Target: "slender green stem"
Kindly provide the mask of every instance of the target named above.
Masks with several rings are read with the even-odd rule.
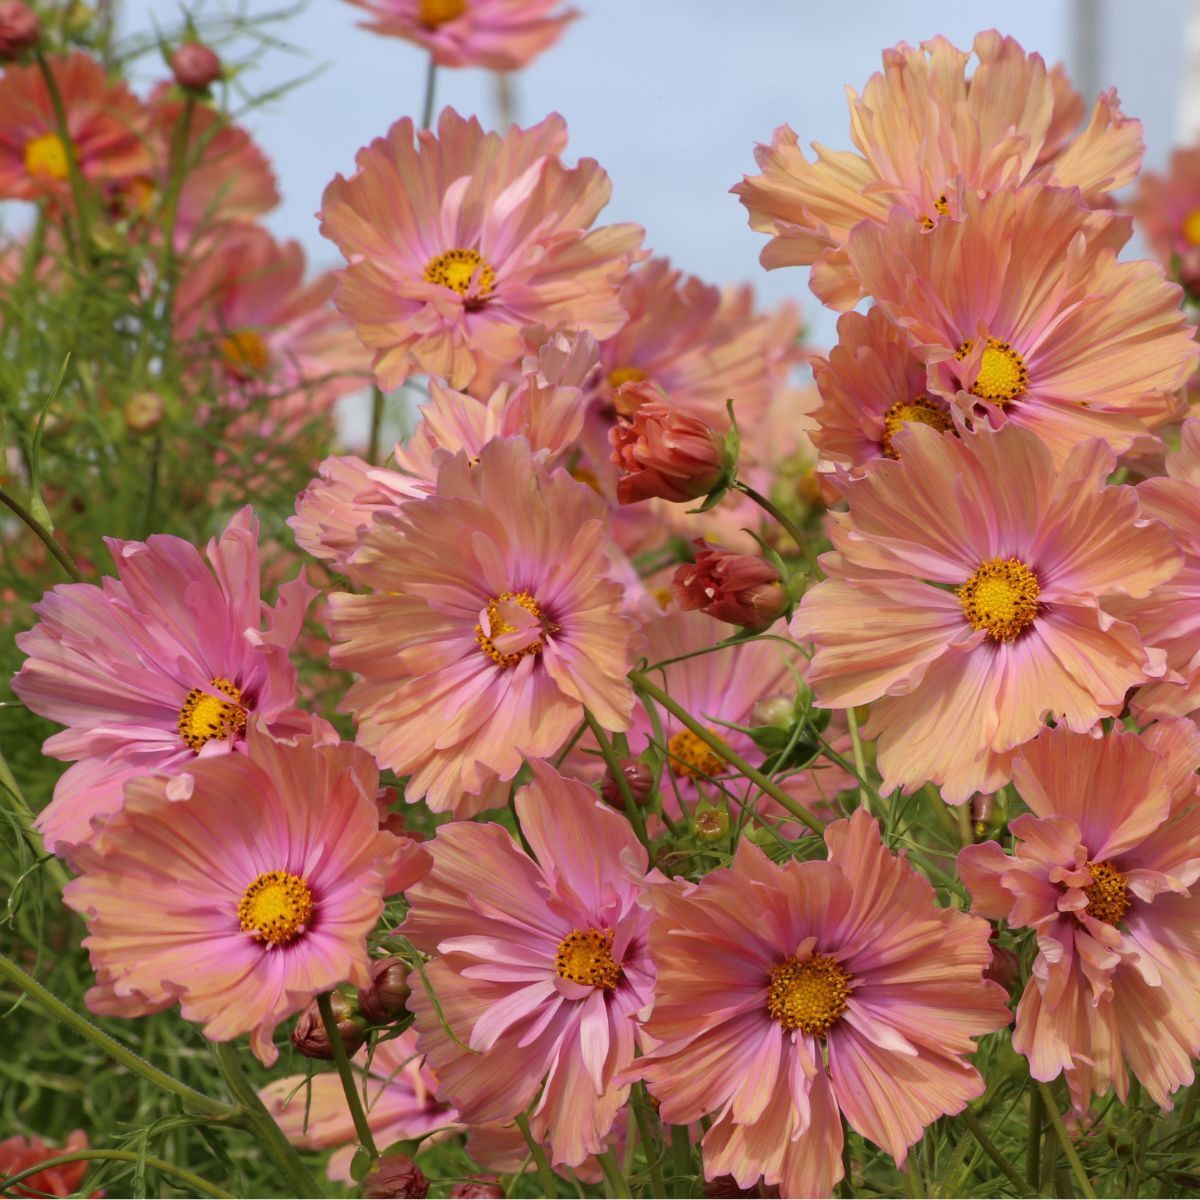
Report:
[[[227,1120],[236,1115],[236,1110],[192,1088],[148,1062],[70,1008],[8,958],[0,954],[0,975],[9,980],[49,1014],[105,1052],[112,1058],[157,1086],[179,1097],[185,1106],[200,1114],[215,1120]]]
[[[631,1190],[628,1182],[616,1161],[614,1152],[611,1147],[601,1154],[596,1156],[604,1175],[606,1181],[608,1194],[618,1200],[631,1200]]]
[[[367,461],[373,465],[378,465],[379,459],[385,401],[384,392],[377,386],[372,386],[372,401]]]
[[[56,133],[62,145],[68,168],[68,177],[78,223],[84,261],[90,261],[92,246],[89,203],[84,180],[69,127],[66,112],[61,93],[54,75],[42,52],[39,48],[36,52],[36,60],[55,114]]]
[[[1030,1191],[1037,1194],[1039,1188],[1041,1172],[1040,1156],[1042,1127],[1044,1123],[1042,1096],[1035,1081],[1031,1079],[1029,1093],[1026,1160],[1026,1181]]]
[[[104,1149],[87,1149],[62,1154],[41,1161],[11,1176],[0,1178],[0,1194],[8,1194],[14,1185],[39,1172],[75,1162],[96,1160],[141,1163],[160,1173],[174,1178],[186,1185],[190,1193],[198,1193],[214,1197],[218,1200],[236,1200],[232,1193],[226,1191],[197,1175],[166,1160],[151,1156],[141,1156],[136,1151]]]
[[[686,1196],[690,1194],[688,1184],[693,1174],[691,1141],[687,1126],[675,1125],[671,1127],[671,1141],[674,1169],[676,1177],[674,1192],[676,1196]]]
[[[615,782],[622,799],[626,814],[640,842],[648,847],[648,839],[644,816],[632,792],[627,778],[621,768],[619,759],[604,731],[590,711],[585,709],[585,718],[597,742],[606,765]]]
[[[768,777],[753,767],[727,745],[697,721],[639,670],[629,672],[629,677],[635,688],[665,708],[719,756],[779,803],[792,815],[818,834],[824,830],[823,823]]]
[[[871,815],[869,792],[864,783],[866,776],[865,761],[856,713],[852,706],[846,709],[847,723],[851,739],[853,758],[859,783],[859,791],[860,805]]]
[[[379,1155],[361,1100],[351,1064],[338,1028],[329,992],[318,996],[318,1006],[327,1036],[331,1043],[334,1062],[339,1075],[358,1140],[371,1156],[372,1164],[378,1159]]]
[[[196,103],[195,97],[188,92],[179,120],[173,129],[168,154],[168,177],[163,202],[163,231],[164,243],[160,270],[164,293],[164,307],[166,318],[170,320],[179,264],[174,244],[179,202],[188,165],[187,159]]]
[[[40,858],[44,856],[45,869],[61,892],[71,879],[62,863],[56,858],[48,853],[34,825],[34,814],[25,797],[2,752],[0,752],[0,787],[9,793],[16,805],[26,839],[35,855]]]
[[[543,1147],[532,1137],[527,1114],[521,1113],[516,1116],[515,1120],[524,1137],[536,1165],[543,1196],[550,1200],[556,1200],[557,1194],[556,1181]]]
[[[297,1197],[322,1199],[325,1195],[260,1099],[244,1072],[238,1057],[239,1051],[231,1041],[214,1044],[216,1060],[226,1084],[240,1106],[239,1123],[254,1135],[262,1148],[272,1159],[280,1171],[288,1193]]]
[[[814,577],[819,580],[824,578],[824,574],[812,549],[810,541],[794,522],[771,501],[741,480],[736,480],[731,487],[746,495],[783,527],[802,552]]]
[[[1075,1147],[1067,1132],[1061,1115],[1050,1091],[1045,1083],[1038,1081],[1037,1086],[1050,1119],[1080,1189],[1087,1200],[1096,1200],[1096,1194],[1084,1169]]]
[[[666,1193],[660,1165],[659,1139],[655,1135],[647,1108],[648,1104],[644,1084],[636,1084],[631,1102],[647,1164],[651,1196],[664,1197]]]
[[[961,1115],[966,1126],[985,1153],[1015,1187],[1019,1195],[1024,1195],[1027,1190],[1026,1184],[1012,1165],[998,1149],[982,1126],[978,1118],[967,1108]]]
[[[62,567],[68,576],[75,582],[84,582],[83,577],[52,533],[41,524],[27,508],[1,488],[0,491],[0,502],[5,505],[35,533]]]
[[[421,129],[428,129],[432,126],[436,92],[437,65],[431,53],[428,59],[421,124]]]

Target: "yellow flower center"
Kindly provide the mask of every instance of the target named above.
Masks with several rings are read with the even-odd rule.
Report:
[[[218,677],[210,680],[210,686],[230,698],[225,701],[201,688],[193,688],[188,693],[178,715],[177,728],[184,742],[194,751],[199,751],[210,739],[226,740],[245,729],[248,711],[243,704],[242,692],[229,679]]]
[[[128,185],[125,192],[126,209],[130,212],[145,216],[152,210],[157,200],[158,190],[154,181],[147,177],[141,176],[133,179]]]
[[[419,0],[418,9],[418,17],[421,24],[428,29],[435,29],[446,23],[459,18],[466,12],[469,0]]]
[[[718,776],[722,771],[726,761],[713,748],[690,729],[682,729],[668,741],[669,767],[677,777],[699,779]],[[717,736],[718,741],[724,746],[724,741]],[[715,730],[708,730],[716,737]]]
[[[1099,921],[1114,926],[1123,918],[1131,903],[1126,883],[1126,877],[1114,867],[1110,861],[1098,863],[1088,863],[1088,869],[1093,881],[1084,890],[1088,903],[1086,913]]]
[[[1188,213],[1182,224],[1182,235],[1189,245],[1200,246],[1200,207]]]
[[[613,369],[608,376],[608,382],[611,388],[615,391],[623,385],[632,382],[641,382],[648,379],[648,374],[641,368],[634,366],[626,366]]]
[[[69,171],[66,149],[61,139],[55,133],[47,133],[33,139],[26,144],[24,152],[24,162],[28,174],[36,178],[62,180],[67,178]]]
[[[528,592],[506,592],[491,600],[481,614],[474,631],[479,647],[502,668],[514,668],[524,656],[541,653],[544,646],[545,635],[556,631],[558,627],[546,620],[536,600]]]
[[[492,290],[495,280],[494,270],[476,250],[456,248],[445,252],[429,261],[424,271],[424,279],[428,282],[446,287],[463,296],[471,295],[475,299],[487,296]]]
[[[792,957],[770,969],[767,1012],[788,1031],[798,1030],[814,1036],[825,1035],[846,1010],[851,975],[837,962],[827,955],[814,954],[803,962]]]
[[[942,194],[934,201],[934,209],[940,215],[945,216],[949,215],[950,209],[948,199],[946,195]],[[926,230],[932,230],[935,226],[935,222],[930,216],[922,216],[919,221]]]
[[[560,943],[556,952],[555,967],[557,975],[561,978],[575,982],[611,990],[618,986],[622,970],[612,957],[613,932],[591,928],[585,931],[575,930]]]
[[[313,897],[307,882],[301,877],[282,870],[276,870],[258,875],[245,891],[238,905],[237,913],[242,930],[253,935],[259,940],[277,946],[290,943],[302,933],[311,919],[314,907]]]
[[[1008,343],[989,336],[983,353],[977,377],[970,390],[972,394],[991,402],[1002,405],[1012,402],[1025,393],[1028,387],[1028,373],[1023,357]],[[956,350],[956,357],[960,360],[965,359],[973,347],[973,341],[967,340]]]
[[[892,438],[908,423],[922,424],[943,432],[953,427],[949,415],[930,400],[924,397],[919,397],[909,401],[902,401],[892,404],[884,413],[884,432],[880,442],[884,456],[893,459],[899,459],[900,455],[892,446]]]
[[[262,375],[268,366],[270,359],[268,348],[262,336],[253,330],[241,330],[226,336],[220,344],[220,356],[228,373],[236,378],[244,380]]]
[[[1003,559],[996,558],[982,563],[968,580],[956,590],[966,617],[974,629],[984,629],[993,640],[1011,642],[1032,624],[1038,612],[1039,582],[1031,568],[1017,558]]]

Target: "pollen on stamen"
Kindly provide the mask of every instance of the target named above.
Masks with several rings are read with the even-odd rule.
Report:
[[[237,913],[241,929],[247,933],[253,934],[257,940],[276,946],[286,945],[295,940],[309,926],[314,910],[314,899],[307,881],[300,876],[281,870],[272,870],[258,875],[246,889],[238,905]]]
[[[852,979],[848,971],[832,957],[818,953],[802,961],[792,957],[770,969],[767,1005],[768,1014],[790,1032],[797,1030],[813,1036],[824,1036],[845,1012]]]
[[[558,627],[546,619],[535,598],[528,593],[523,592],[505,592],[489,601],[480,623],[475,626],[474,633],[481,650],[498,665],[506,669],[515,667],[525,656],[540,654],[544,648],[546,635],[557,631]],[[512,622],[523,615],[517,609],[524,610],[533,620],[526,619],[519,625]]]
[[[676,777],[700,780],[721,775],[726,770],[726,761],[707,743],[691,730],[685,728],[674,734],[667,744],[669,768]],[[723,740],[710,728],[710,733],[724,746]]]
[[[241,733],[246,728],[247,710],[242,691],[225,677],[216,677],[209,681],[209,686],[229,698],[223,700],[202,688],[192,688],[187,694],[178,716],[177,727],[181,737],[190,749],[197,752],[211,740],[227,740]]]
[[[556,952],[555,963],[556,974],[563,979],[608,990],[616,988],[620,980],[621,969],[612,956],[613,932],[591,928],[587,930],[575,930],[560,942]]]
[[[1093,881],[1083,890],[1088,902],[1086,911],[1089,916],[1108,925],[1116,926],[1125,915],[1131,904],[1126,877],[1109,860],[1098,863],[1088,862],[1087,867]]]
[[[495,274],[493,269],[475,249],[453,248],[433,258],[424,268],[424,278],[427,282],[443,286],[470,300],[479,301],[491,293],[495,283]]]
[[[1016,558],[1003,559],[995,558],[982,563],[965,583],[956,589],[965,616],[975,630],[984,629],[993,641],[1012,642],[1032,624],[1039,612],[1040,585],[1036,575],[1028,565]]]
[[[1029,382],[1028,371],[1023,357],[1011,344],[993,337],[988,337],[976,378],[970,389],[972,394],[982,399],[1002,406],[1013,402],[1026,393]],[[966,340],[958,348],[955,355],[960,361],[966,359],[974,345],[973,340]]]
[[[893,448],[892,439],[907,424],[922,424],[933,428],[942,433],[953,427],[952,420],[944,410],[926,397],[917,397],[912,400],[895,402],[883,413],[884,431],[880,443],[884,456],[893,459],[899,459],[899,452]]]

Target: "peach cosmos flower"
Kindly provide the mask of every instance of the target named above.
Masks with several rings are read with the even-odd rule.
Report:
[[[1128,206],[1141,228],[1151,250],[1193,297],[1200,293],[1200,146],[1174,150],[1165,176],[1146,171],[1139,177],[1137,193]]]
[[[447,67],[484,67],[499,71],[519,70],[559,40],[568,23],[579,15],[576,9],[559,7],[561,0],[348,0],[371,14],[371,19],[362,23],[363,27],[381,34],[398,37],[428,49],[435,64]]]
[[[631,263],[637,259],[644,231],[632,224],[591,228],[612,191],[606,174],[593,159],[568,169],[561,160],[567,138],[565,122],[555,113],[527,131],[513,126],[506,134],[484,133],[479,123],[446,108],[436,130],[415,131],[413,121],[405,117],[358,154],[356,175],[335,178],[323,196],[321,232],[340,248],[351,264],[340,271],[336,304],[375,355],[374,367],[380,387],[393,389],[415,371],[441,377],[455,387],[465,387],[477,371],[477,359],[511,363],[529,348],[523,330],[541,325],[547,334],[566,329],[586,330],[601,339],[615,333],[626,320],[618,289]]]
[[[1047,715],[1081,733],[1123,710],[1127,690],[1165,675],[1164,651],[1146,647],[1136,627],[1113,616],[1113,597],[1143,598],[1174,575],[1183,561],[1165,525],[1140,514],[1136,490],[1105,485],[1116,458],[1098,439],[1078,444],[1060,467],[1037,436],[1013,424],[958,438],[915,424],[897,434],[900,461],[881,460],[864,479],[842,481],[850,511],[831,515],[832,552],[821,557],[828,578],[808,590],[792,623],[792,635],[816,643],[809,679],[820,705],[841,708],[872,703],[866,738],[876,738],[883,791],[938,783],[947,802],[962,803],[975,791],[992,792],[1009,780],[1012,751],[1038,734]]]
[[[49,67],[62,97],[68,130],[82,176],[94,183],[147,170],[150,161],[143,142],[146,119],[144,108],[123,82],[109,82],[100,63],[85,53],[75,52],[67,57],[49,59]],[[8,65],[0,79],[0,199],[36,200],[49,196],[63,202],[69,198],[67,155],[58,128],[50,96],[38,65]]]
[[[52,801],[36,820],[39,831],[54,854],[71,857],[71,846],[92,839],[96,827],[120,808],[125,780],[152,772],[177,772],[200,758],[244,751],[247,717],[257,713],[270,722],[291,722],[297,676],[288,656],[301,631],[304,614],[315,593],[303,575],[281,586],[274,607],[262,602],[257,520],[248,506],[234,515],[220,535],[209,542],[204,555],[184,539],[158,533],[143,543],[105,539],[119,577],[105,577],[99,585],[76,583],[55,586],[34,608],[40,623],[15,638],[26,659],[11,686],[28,709],[69,727],[46,740],[43,753],[76,763],[59,778]]]
[[[514,803],[528,855],[500,825],[457,822],[442,826],[427,848],[434,862],[428,876],[409,892],[410,910],[402,931],[425,953],[439,956],[425,965],[426,986],[415,986],[411,1001],[421,1048],[439,1080],[441,1091],[467,1123],[509,1122],[539,1098],[529,1121],[534,1138],[548,1141],[551,1161],[573,1166],[600,1152],[630,1089],[615,1077],[633,1062],[638,1012],[652,1000],[653,977],[644,942],[649,915],[639,902],[648,856],[624,818],[605,806],[591,788],[558,775],[548,763],[532,759],[533,782],[517,792]]]
[[[144,776],[127,783],[124,806],[92,844],[75,849],[79,874],[64,890],[64,902],[86,919],[89,934],[85,941],[98,982],[85,996],[90,1010],[110,1016],[139,1017],[180,1003],[183,1018],[201,1023],[206,1037],[223,1042],[248,1032],[253,1053],[268,1067],[279,1057],[273,1039],[276,1025],[306,1007],[314,995],[345,981],[365,988],[371,982],[366,940],[383,910],[383,897],[409,887],[428,869],[428,857],[418,844],[380,829],[377,804],[378,770],[365,750],[339,741],[319,719],[289,739],[271,737],[260,718],[249,723],[245,754],[198,758],[180,777]]]
[[[493,440],[481,448],[476,464],[462,451],[441,467],[433,496],[401,505],[396,513],[377,513],[347,568],[357,583],[375,589],[371,594],[335,593],[329,601],[334,664],[359,675],[343,703],[358,719],[358,739],[384,767],[409,776],[405,799],[465,817],[504,801],[504,784],[515,776],[525,757],[553,755],[581,721],[585,706],[607,730],[627,729],[634,698],[626,676],[636,624],[622,614],[623,588],[609,577],[606,508],[591,488],[541,464],[523,437]]]
[[[1016,846],[1010,856],[993,840],[960,852],[957,869],[973,896],[972,912],[1037,932],[1037,956],[1017,1009],[1013,1048],[1027,1057],[1033,1078],[1049,1082],[1065,1071],[1075,1108],[1085,1112],[1092,1095],[1114,1090],[1123,1103],[1128,1097],[1128,1067],[1158,1104],[1168,1108],[1173,1090],[1194,1080],[1191,1060],[1200,1054],[1200,873],[1200,823],[1196,771],[1200,764],[1200,734],[1191,722],[1177,719],[1155,725],[1142,735],[1118,730],[1098,739],[1059,729],[1047,730],[1021,750],[1014,763],[1014,781],[1031,812],[1009,822]]]
[[[971,193],[982,195],[1030,180],[1061,187],[1078,187],[1093,206],[1134,178],[1144,153],[1140,122],[1123,117],[1114,89],[1099,96],[1087,128],[1064,145],[1065,125],[1082,108],[1068,95],[1063,76],[1048,72],[1040,55],[1026,53],[1015,40],[991,30],[976,35],[972,50],[979,63],[969,80],[964,74],[971,56],[939,35],[916,48],[904,43],[883,52],[884,71],[870,78],[861,99],[848,88],[854,151],[832,151],[815,144],[816,162],[807,161],[790,126],[777,128],[771,146],[758,146],[755,153],[761,172],[732,188],[748,211],[752,229],[773,235],[760,256],[763,266],[812,265],[810,286],[823,302],[840,311],[851,309],[867,290],[844,253],[850,230],[860,221],[885,224],[894,205],[919,232],[958,210],[954,193],[960,180]]]
[[[655,1005],[644,1030],[655,1046],[626,1075],[645,1079],[665,1123],[680,1125],[714,1114],[702,1144],[705,1178],[732,1175],[741,1188],[752,1187],[760,1177],[789,1196],[827,1196],[843,1174],[841,1114],[850,1127],[903,1164],[909,1149],[937,1117],[958,1112],[984,1091],[984,1080],[968,1062],[977,1038],[1010,1022],[1003,991],[982,976],[991,959],[988,924],[955,909],[938,909],[931,884],[882,844],[878,823],[861,810],[825,829],[828,861],[773,863],[757,847],[743,840],[730,867],[713,871],[698,882],[652,880],[647,888],[655,913],[649,947],[657,975]]]
[[[970,191],[961,197],[961,220],[945,220],[926,232],[897,207],[884,226],[864,221],[850,236],[847,253],[864,287],[905,334],[928,369],[928,389],[950,402],[960,422],[997,426],[1012,422],[1037,432],[1061,466],[1073,445],[1087,437],[1101,437],[1119,452],[1178,408],[1177,393],[1193,372],[1200,349],[1180,308],[1181,289],[1167,282],[1157,262],[1118,262],[1116,256],[1132,234],[1129,218],[1085,208],[1076,190],[1029,187],[998,192],[981,201]]]

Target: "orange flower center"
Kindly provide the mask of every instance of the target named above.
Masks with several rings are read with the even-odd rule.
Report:
[[[1188,213],[1182,224],[1182,235],[1189,245],[1200,246],[1200,207]]]
[[[900,455],[892,446],[892,438],[908,423],[922,424],[943,432],[952,428],[952,421],[945,412],[930,400],[924,397],[919,397],[909,401],[900,401],[890,406],[883,414],[884,424],[884,432],[880,442],[884,456],[893,459],[899,459]]]
[[[972,394],[990,402],[1002,405],[1015,401],[1028,390],[1028,373],[1023,357],[1008,343],[989,336],[983,353],[977,377],[970,390]],[[965,359],[973,347],[973,340],[967,340],[956,350],[956,357],[960,360]]]
[[[305,878],[280,870],[260,873],[246,889],[238,905],[237,913],[242,930],[253,935],[259,940],[277,946],[291,943],[302,933],[311,919],[314,908],[313,896]]]
[[[699,779],[716,776],[721,773],[726,760],[722,757],[707,743],[691,730],[685,728],[674,735],[668,742],[669,764],[671,770],[677,777]],[[724,741],[717,736],[717,741],[724,745]],[[715,730],[708,730],[716,737]]]
[[[177,728],[187,746],[197,753],[210,739],[226,740],[245,729],[248,711],[243,704],[242,692],[227,678],[219,677],[210,680],[210,686],[230,698],[224,701],[200,688],[193,688],[188,693],[178,715]]]
[[[541,653],[545,643],[545,635],[556,631],[558,627],[546,620],[536,600],[528,592],[506,592],[491,600],[481,614],[474,631],[479,647],[502,668],[515,667],[524,656]]]
[[[430,260],[424,271],[424,278],[427,282],[443,286],[463,296],[471,295],[476,298],[487,296],[492,291],[495,280],[494,270],[476,250],[456,248],[447,251]]]
[[[47,133],[33,139],[26,144],[24,152],[24,161],[27,173],[35,178],[61,180],[68,178],[69,170],[66,148],[57,134]]]
[[[230,334],[221,341],[219,354],[228,373],[238,379],[245,380],[264,374],[270,360],[269,351],[263,336],[252,330],[243,330]]]
[[[446,23],[459,18],[466,12],[469,0],[419,0],[418,9],[418,19],[426,29],[435,29]]]
[[[1131,903],[1125,875],[1116,869],[1111,862],[1087,863],[1092,881],[1084,890],[1088,903],[1086,912],[1098,921],[1114,926],[1123,918]]]
[[[585,931],[575,930],[560,942],[556,952],[555,967],[558,976],[567,980],[608,990],[616,988],[620,979],[621,969],[612,956],[613,932],[591,928]]]
[[[1006,560],[997,558],[982,563],[965,583],[956,589],[964,614],[974,629],[985,629],[993,641],[1012,642],[1031,625],[1037,615],[1040,586],[1036,576],[1029,566],[1014,557]]]
[[[632,382],[642,382],[648,379],[647,371],[635,366],[626,366],[613,369],[608,376],[608,382],[611,388],[615,391],[623,385]]]
[[[814,1036],[825,1035],[846,1010],[851,975],[836,961],[827,955],[815,954],[803,961],[792,957],[772,968],[769,975],[768,1013],[788,1031],[798,1030]]]

